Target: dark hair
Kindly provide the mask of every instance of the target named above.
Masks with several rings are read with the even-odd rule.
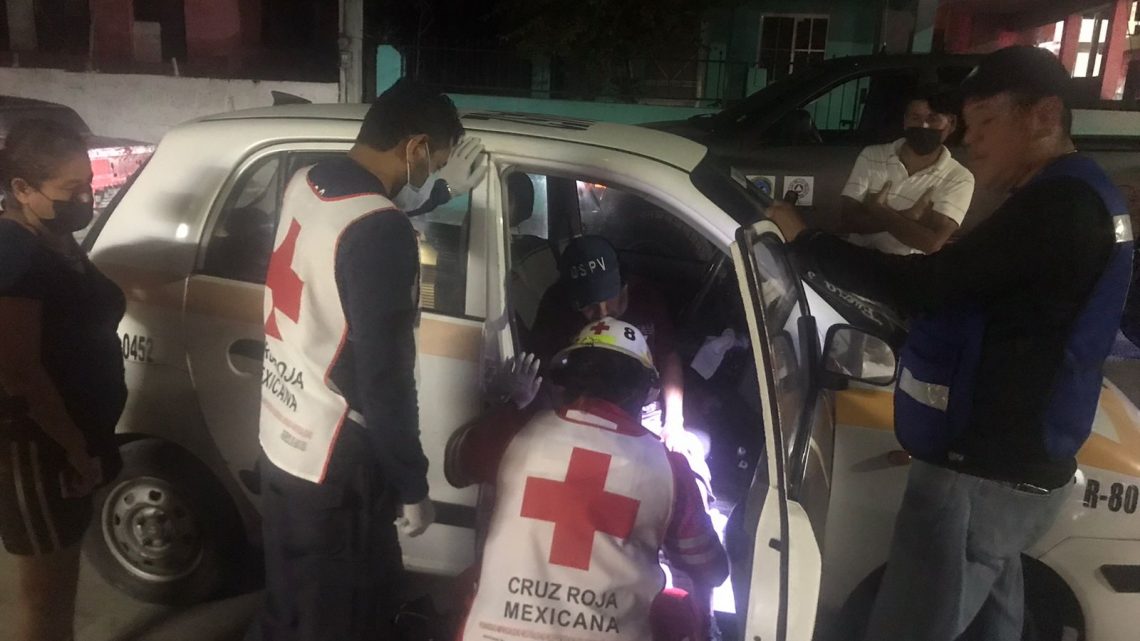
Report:
[[[631,412],[641,408],[654,382],[651,371],[634,358],[609,349],[597,347],[582,347],[567,354],[565,364],[552,371],[552,382],[564,388],[567,401],[571,402],[583,397],[596,398],[610,402]]]
[[[960,116],[961,100],[956,90],[940,85],[922,85],[909,94],[906,102],[907,106],[916,101],[925,101],[933,112],[945,115]]]
[[[427,134],[430,142],[441,148],[454,144],[465,133],[456,108],[449,97],[415,81],[403,78],[376,98],[366,115],[357,138],[357,142],[381,151],[392,149],[402,140],[412,135]]]
[[[60,122],[42,119],[30,119],[17,122],[11,129],[0,152],[0,190],[6,197],[13,194],[12,182],[17,178],[25,180],[36,189],[56,174],[64,157],[72,153],[87,154],[87,146],[82,134],[72,126]]]
[[[1074,86],[1067,70],[1055,54],[1042,48],[1025,45],[1014,45],[989,54],[980,61],[979,65],[961,82],[960,91],[965,99],[985,99],[1007,91],[1017,107],[1027,108],[1045,98],[1058,97],[1062,104],[1062,128],[1066,135],[1071,134],[1072,118],[1071,104]]]

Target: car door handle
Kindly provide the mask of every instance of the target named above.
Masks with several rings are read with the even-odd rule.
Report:
[[[909,465],[912,458],[910,453],[903,450],[893,450],[888,452],[886,456],[888,462],[893,466],[900,466]]]
[[[228,351],[230,364],[233,369],[243,374],[254,375],[260,374],[265,346],[264,342],[251,339],[239,339],[231,343]]]

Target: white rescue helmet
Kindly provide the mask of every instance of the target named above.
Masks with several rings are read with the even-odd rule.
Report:
[[[562,350],[554,357],[551,368],[556,370],[566,367],[576,351],[588,348],[599,348],[619,353],[637,361],[646,370],[653,388],[658,386],[659,374],[656,368],[646,339],[640,330],[632,324],[610,317],[605,317],[597,321],[592,322],[581,330],[570,345]]]

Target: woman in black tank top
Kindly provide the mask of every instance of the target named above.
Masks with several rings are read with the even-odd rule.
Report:
[[[83,136],[69,126],[35,119],[14,126],[0,155],[0,191],[4,197],[0,219],[0,535],[7,550],[19,558],[20,612],[16,636],[21,639],[72,640],[80,542],[92,516],[92,491],[116,474],[121,465],[113,434],[126,397],[117,327],[125,308],[123,293],[88,260],[72,236],[92,219],[92,173]]]

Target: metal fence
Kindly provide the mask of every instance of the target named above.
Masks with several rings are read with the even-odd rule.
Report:
[[[598,100],[705,107],[721,106],[746,95],[755,65],[747,62],[705,59],[700,57],[671,59],[633,59],[620,61],[588,62],[571,57],[528,58],[506,50],[395,45],[404,56],[407,75],[444,91],[458,93],[563,99]]]

